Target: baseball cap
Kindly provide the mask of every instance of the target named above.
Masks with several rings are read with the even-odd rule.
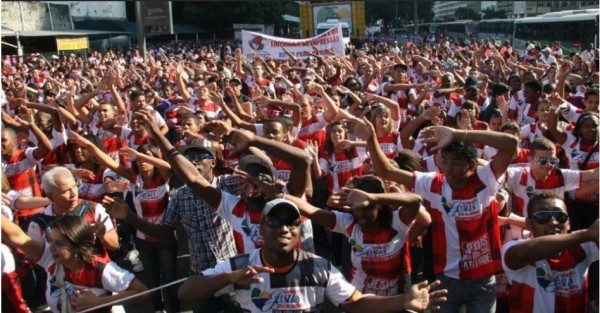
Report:
[[[546,47],[541,51],[544,52],[551,53],[552,50],[550,49],[552,48]]]
[[[238,165],[238,169],[243,171],[252,176],[257,178],[263,182],[270,184],[275,184],[277,177],[277,172],[275,168],[270,161],[256,155],[249,154],[251,155],[246,155],[240,158]]]
[[[267,216],[275,209],[282,209],[289,210],[296,214],[299,219],[301,215],[299,210],[297,206],[292,202],[286,199],[282,198],[277,198],[266,203],[263,209],[263,217]]]
[[[182,155],[184,155],[190,151],[195,149],[198,150],[202,150],[207,152],[210,153],[214,160],[215,157],[216,159],[216,153],[215,149],[210,141],[206,139],[202,138],[195,138],[197,139],[193,139],[191,143],[180,148],[179,151]]]
[[[535,45],[532,43],[528,44],[528,45],[526,49],[527,50],[531,50],[535,48]]]

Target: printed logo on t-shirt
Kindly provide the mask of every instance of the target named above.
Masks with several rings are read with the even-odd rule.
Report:
[[[442,196],[442,205],[446,212],[450,217],[454,217],[458,219],[469,219],[478,218],[481,214],[478,208],[478,202],[477,198],[461,200],[450,201]]]
[[[526,188],[526,192],[527,196],[531,199],[535,194],[535,188],[532,186],[527,186]]]
[[[259,228],[257,227],[248,220],[248,218],[244,218],[241,223],[241,227],[246,236],[253,242],[254,242],[256,247],[261,247],[262,245],[262,237],[260,234]]]
[[[543,268],[537,267],[536,270],[537,280],[539,284],[545,291],[550,292],[554,292],[556,288],[554,282],[553,277],[551,271],[547,271]]]
[[[462,254],[461,263],[462,269],[468,270],[479,267],[492,262],[492,256],[489,237],[488,237],[487,232],[477,239],[473,241],[465,242],[461,243],[461,256]]]
[[[349,242],[350,245],[352,249],[353,254],[354,253],[361,252],[363,248],[362,247],[361,245],[357,244],[355,240],[353,239],[352,238]]]
[[[303,309],[302,292],[293,288],[285,289],[277,289],[271,292],[264,290],[263,292],[258,288],[253,288],[251,292],[251,300],[257,308],[264,312],[282,312],[299,310]]]
[[[58,278],[54,275],[50,277],[48,281],[50,285],[50,293],[49,293],[52,298],[56,299],[57,307],[58,310],[61,310],[62,307],[61,288],[64,285],[65,290],[68,296],[69,297],[73,295],[74,293],[74,289],[72,284],[56,279]]]

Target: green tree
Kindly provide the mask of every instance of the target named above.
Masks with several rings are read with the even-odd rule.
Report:
[[[503,19],[507,17],[507,12],[504,10],[497,10],[490,8],[488,9],[482,10],[483,19]]]
[[[455,16],[457,20],[467,19],[476,20],[480,20],[481,18],[479,14],[472,9],[466,7],[462,7],[455,10]]]
[[[392,28],[396,26],[396,11],[399,13],[397,17],[404,21],[410,21],[407,23],[412,23],[414,19],[414,3],[418,2],[417,11],[419,22],[431,22],[433,19],[433,1],[405,1],[388,0],[386,1],[365,1],[365,20],[368,25],[373,25],[378,20],[382,19],[385,28]],[[403,26],[400,22],[398,25]]]

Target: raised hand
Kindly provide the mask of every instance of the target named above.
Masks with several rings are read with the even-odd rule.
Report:
[[[441,112],[441,108],[439,107],[434,106],[429,108],[428,108],[424,111],[423,112],[423,118],[424,118],[429,121],[433,120],[434,118],[439,116]]]
[[[508,102],[507,96],[506,95],[496,96],[496,103],[499,110],[503,115],[508,114],[509,107]]]
[[[353,145],[352,141],[345,139],[343,140],[342,140],[336,144],[336,148],[340,148],[344,150],[349,149],[353,146]]]
[[[318,143],[314,140],[308,140],[307,143],[307,149],[308,151],[311,155],[313,159],[313,162],[318,162],[319,154],[319,148]]]
[[[72,168],[71,171],[74,177],[81,179],[88,180],[94,180],[95,176],[95,174],[91,171],[87,169],[81,168]]]
[[[103,217],[99,216],[98,217],[95,221],[95,222],[90,224],[90,227],[93,232],[95,236],[101,236],[105,234],[106,233],[106,229],[105,224],[109,217],[110,216],[107,216],[102,219],[102,218]]]
[[[121,155],[127,156],[127,159],[132,162],[136,160],[138,156],[139,152],[129,147],[122,147],[124,148],[120,148],[119,153]]]
[[[339,193],[340,197],[340,201],[346,208],[346,206],[352,209],[360,209],[368,207],[371,203],[371,201],[368,193],[358,189],[354,189],[343,187]]]
[[[424,129],[419,135],[419,139],[423,141],[426,145],[430,146],[434,144],[436,145],[430,149],[433,152],[442,149],[446,147],[452,143],[454,139],[454,134],[456,131],[451,128],[443,126],[433,126]]]
[[[72,140],[78,145],[82,147],[89,147],[94,144],[92,143],[84,137],[73,131],[71,129],[68,134],[68,139]]]
[[[161,134],[160,129],[156,121],[154,114],[147,110],[138,110],[133,114],[137,117],[143,119],[146,130],[150,136],[151,138]]]
[[[125,220],[130,210],[128,206],[123,199],[113,198],[109,196],[105,196],[102,201],[102,205],[106,208],[106,212],[111,216],[118,219]]]
[[[354,125],[353,132],[357,137],[358,137],[364,140],[367,140],[374,137],[375,135],[375,131],[373,126],[369,120],[365,117],[364,116],[362,120],[358,119],[354,120],[353,127]]]
[[[241,152],[249,147],[253,140],[255,135],[250,132],[242,130],[233,129],[229,132],[229,136],[228,140],[231,144],[235,146],[231,153],[236,154]]]

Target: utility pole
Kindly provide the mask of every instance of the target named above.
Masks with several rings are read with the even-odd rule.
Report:
[[[396,0],[395,3],[395,28],[399,28],[398,13],[398,0]]]
[[[147,52],[146,45],[146,39],[144,33],[143,23],[142,18],[141,5],[140,1],[136,1],[135,4],[136,23],[137,33],[137,39],[138,47],[145,61],[146,59],[146,53]]]
[[[414,32],[416,34],[418,34],[418,1],[416,0],[413,1],[414,5],[414,21],[413,23],[415,27]]]

